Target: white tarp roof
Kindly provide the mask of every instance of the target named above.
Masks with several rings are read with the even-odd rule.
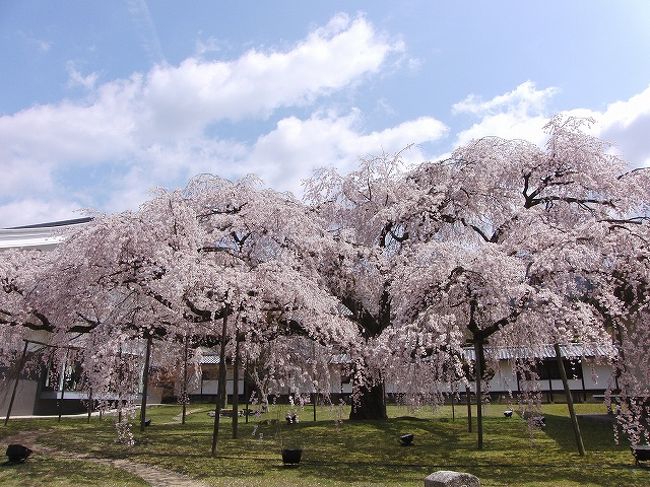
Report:
[[[0,229],[0,249],[11,249],[15,248],[26,249],[40,249],[44,250],[53,248],[63,240],[63,236],[55,234],[52,228],[39,228],[37,229]]]
[[[50,250],[60,243],[65,237],[62,229],[67,229],[77,227],[86,223],[90,219],[86,218],[79,219],[47,223],[23,227],[4,229],[0,229],[0,250],[9,249],[44,250]]]

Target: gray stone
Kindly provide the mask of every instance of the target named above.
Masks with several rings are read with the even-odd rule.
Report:
[[[424,479],[424,487],[480,487],[480,481],[476,476],[466,473],[451,471],[443,471],[434,472]]]

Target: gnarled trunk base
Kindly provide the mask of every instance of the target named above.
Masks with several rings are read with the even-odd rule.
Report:
[[[350,415],[350,420],[388,420],[387,414],[384,390],[384,384],[381,383],[370,387],[361,387],[361,395],[357,403],[353,403]]]

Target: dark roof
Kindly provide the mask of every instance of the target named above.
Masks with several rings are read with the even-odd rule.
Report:
[[[40,228],[57,227],[85,223],[89,222],[94,218],[90,217],[83,217],[81,218],[73,219],[42,223],[21,226],[13,227],[8,228],[10,229],[19,229]]]
[[[555,349],[553,345],[543,345],[539,347],[492,347],[486,346],[485,351],[486,355],[492,356],[500,360],[529,359],[527,358],[547,359],[556,357]],[[605,347],[598,344],[584,344],[576,343],[560,345],[560,349],[564,358],[574,359],[584,357],[606,357],[610,356],[612,352]],[[464,348],[465,355],[468,360],[475,360],[475,353],[474,349],[469,347]]]
[[[547,359],[556,358],[555,350],[553,345],[543,345],[539,347],[485,347],[485,354],[489,357],[493,357],[499,360],[509,360],[534,358],[539,359]],[[561,352],[564,358],[571,359],[578,359],[584,357],[607,357],[611,356],[612,351],[606,347],[598,344],[587,344],[576,343],[560,345]],[[331,357],[330,363],[337,364],[343,364],[350,363],[351,360],[348,354],[336,354]],[[475,350],[471,347],[464,347],[463,349],[466,360],[475,361]]]

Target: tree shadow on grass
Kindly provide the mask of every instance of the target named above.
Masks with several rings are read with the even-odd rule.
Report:
[[[608,487],[614,485],[647,486],[650,476],[630,467],[622,468],[587,466],[580,464],[562,466],[558,465],[511,465],[495,464],[467,465],[462,463],[435,465],[388,465],[353,462],[323,462],[309,461],[301,463],[299,467],[289,468],[282,466],[279,459],[253,463],[231,461],[215,466],[213,471],[221,477],[244,479],[263,478],[282,479],[283,483],[277,484],[269,482],[269,485],[314,485],[324,478],[344,486],[353,483],[362,483],[366,485],[381,485],[420,486],[424,477],[430,473],[442,469],[468,472],[478,476],[484,486],[524,485],[533,484],[563,485],[567,481],[573,485],[588,485]],[[210,478],[209,474],[203,474],[202,478]]]
[[[585,443],[603,440],[600,450],[583,459],[576,455],[569,418],[547,414],[547,429],[537,434],[532,442],[524,421],[492,417],[485,418],[486,449],[482,451],[476,451],[476,433],[468,433],[466,420],[397,418],[383,422],[371,421],[345,422],[337,428],[332,421],[305,422],[295,425],[240,425],[240,440],[231,440],[228,424],[224,427],[216,459],[210,456],[211,424],[154,426],[143,435],[136,434],[140,443],[130,450],[114,444],[113,428],[88,429],[78,432],[84,436],[76,441],[68,437],[64,440],[80,452],[85,448],[105,448],[111,457],[126,457],[134,461],[154,464],[202,479],[233,478],[246,485],[269,481],[269,485],[313,485],[324,479],[343,485],[355,482],[365,485],[420,486],[424,477],[433,471],[445,469],[464,471],[480,476],[484,486],[521,485],[561,485],[566,482],[599,486],[623,485],[650,486],[650,477],[647,470],[634,468],[629,451],[612,443],[610,426],[585,424]],[[298,442],[304,448],[303,460],[298,468],[282,467],[278,430],[284,442]],[[414,447],[400,447],[399,436],[405,433],[415,433]]]
[[[578,421],[581,431],[586,450],[591,451],[618,452],[625,450],[629,451],[629,442],[622,438],[620,446],[615,444],[612,424],[610,423],[588,418],[578,417]],[[545,415],[546,421],[545,433],[554,440],[564,450],[575,452],[577,447],[570,418],[565,416],[551,415]]]

